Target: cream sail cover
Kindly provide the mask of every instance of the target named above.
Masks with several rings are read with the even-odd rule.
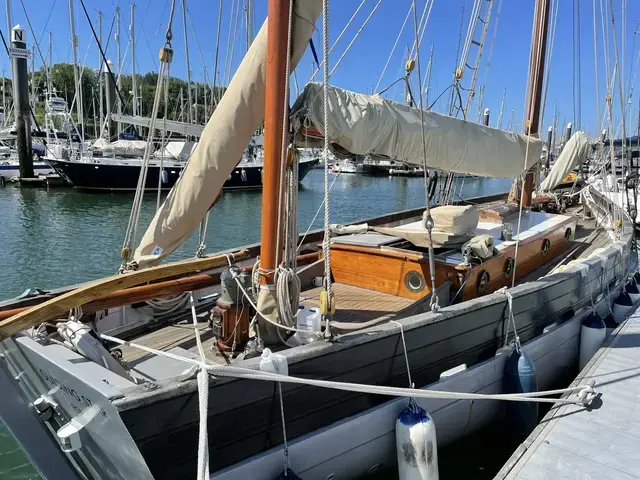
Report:
[[[589,146],[589,142],[583,131],[578,131],[568,140],[559,156],[553,166],[551,170],[542,183],[540,187],[540,191],[548,191],[552,190],[561,183],[564,178],[572,171],[575,166],[580,165],[586,160]]]
[[[227,178],[241,159],[243,153],[256,129],[264,118],[265,86],[267,59],[267,23],[266,20],[237,70],[222,99],[204,129],[201,138],[179,180],[170,192],[153,219],[134,254],[134,259],[141,268],[156,263],[179,247],[195,230],[206,213],[211,207]],[[305,51],[323,4],[316,0],[298,0],[294,2],[291,69],[295,67]]]
[[[329,139],[335,152],[342,155],[370,155],[376,157],[384,157],[415,165],[423,165],[423,153],[420,110],[387,100],[378,95],[364,95],[329,86],[328,100],[329,110]],[[526,168],[530,167],[539,161],[541,152],[541,142],[537,139],[493,128],[432,112],[424,112],[427,165],[431,168],[490,177],[514,177],[522,173],[525,167],[525,155],[527,160]],[[322,83],[311,83],[306,85],[304,90],[292,108],[293,125],[300,133],[303,127],[315,127],[321,134],[325,133]]]

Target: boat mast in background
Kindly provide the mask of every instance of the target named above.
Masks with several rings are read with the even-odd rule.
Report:
[[[188,46],[188,34],[187,30],[186,9],[186,0],[182,0],[182,7],[183,25],[184,33],[185,51],[185,55],[187,74],[187,90],[188,112],[187,118],[189,124],[193,123],[193,112],[194,106],[192,97],[191,84],[191,74],[189,53]]]
[[[53,64],[52,57],[52,33],[50,30],[49,34],[48,55],[48,65],[47,86],[47,90],[49,95],[53,94],[52,80],[51,80]],[[3,104],[4,107],[4,101]]]
[[[246,14],[246,40],[247,42],[246,47],[246,51],[248,51],[253,41],[254,37],[254,21],[253,0],[246,0],[245,12]]]
[[[550,0],[536,0],[534,20],[534,31],[531,46],[531,63],[529,69],[529,76],[527,92],[526,113],[526,125],[525,130],[530,136],[538,137],[540,119],[542,92],[545,62],[547,40]],[[523,206],[530,206],[532,199],[534,173],[532,168],[526,172],[523,184],[522,201]],[[540,159],[533,159],[537,162]]]
[[[99,116],[100,126],[99,130],[101,135],[104,134],[104,102],[103,61],[101,53],[98,47],[99,62],[98,60],[98,74]],[[103,14],[101,10],[97,11],[98,17],[98,28],[99,44],[103,46]]]
[[[11,4],[10,0],[6,0],[6,13],[7,27],[7,31],[10,35],[10,33],[12,29],[11,10]]]
[[[83,109],[83,100],[81,80],[78,63],[78,39],[75,30],[74,0],[69,0],[69,16],[71,35],[72,51],[72,55],[74,70],[74,80],[75,86],[74,90],[76,95],[77,121],[80,126],[81,139],[85,139],[85,133]]]
[[[116,84],[118,91],[121,91],[121,76],[122,68],[121,45],[120,25],[121,21],[120,14],[120,6],[116,5],[115,14],[116,31],[115,35],[116,43],[117,69]],[[122,114],[122,103],[118,94],[116,100],[117,112],[120,117]],[[119,139],[122,132],[122,125],[119,120],[117,123],[117,131],[118,137]]]
[[[132,80],[132,88],[131,92],[132,96],[132,114],[134,117],[138,115],[137,92],[136,67],[135,48],[135,2],[132,2],[131,7],[130,41],[131,47]],[[135,128],[136,132],[139,129]]]

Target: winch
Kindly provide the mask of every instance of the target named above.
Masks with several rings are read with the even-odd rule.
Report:
[[[211,312],[210,321],[214,335],[218,338],[217,345],[220,350],[234,353],[242,351],[249,337],[249,331],[250,305],[238,283],[238,281],[245,291],[249,293],[251,286],[251,273],[236,266],[223,270],[220,277],[221,294]]]

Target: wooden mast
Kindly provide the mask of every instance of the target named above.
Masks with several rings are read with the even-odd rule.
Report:
[[[527,114],[525,118],[529,122],[527,130],[530,135],[536,137],[538,136],[539,129],[542,95],[547,39],[550,4],[550,0],[536,0],[534,19],[534,30],[531,48],[531,61],[529,69],[529,76],[527,92],[528,97],[526,102]],[[526,173],[523,188],[522,202],[523,206],[531,206],[533,187],[533,170],[531,169]]]
[[[261,250],[260,254],[261,284],[273,284],[273,272],[276,267],[276,252],[280,175],[280,164],[282,148],[282,136],[285,94],[284,87],[287,73],[286,69],[287,39],[289,12],[289,0],[268,0],[268,26],[265,109],[264,154],[262,202],[261,231]]]

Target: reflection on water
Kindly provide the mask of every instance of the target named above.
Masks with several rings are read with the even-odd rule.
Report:
[[[0,190],[0,205],[2,213],[2,230],[3,254],[0,258],[0,268],[3,273],[0,283],[0,298],[15,296],[32,287],[53,288],[110,275],[118,269],[121,248],[133,198],[133,194],[84,193],[68,189],[22,189],[9,186]],[[335,223],[354,221],[401,210],[418,207],[424,204],[424,183],[422,178],[390,177],[374,177],[344,174],[336,177],[332,173],[328,181],[333,183],[330,196],[330,220]],[[207,236],[208,252],[258,242],[260,230],[261,192],[254,190],[225,192],[221,200],[212,211]],[[305,178],[299,193],[299,228],[304,232],[322,203],[324,188],[323,170],[312,170]],[[464,179],[462,194],[465,198],[509,190],[509,179],[469,179]],[[140,220],[141,231],[149,223],[155,210],[156,194],[147,194],[144,199]],[[174,255],[175,259],[192,257],[196,249],[197,239],[194,234]],[[319,215],[311,228],[321,228],[323,215]]]

